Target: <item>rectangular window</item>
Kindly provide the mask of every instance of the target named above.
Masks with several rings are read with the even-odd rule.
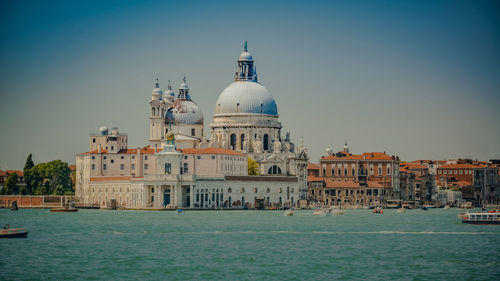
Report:
[[[114,146],[111,146],[111,150],[114,150]]]
[[[457,170],[454,170],[454,174],[457,174]]]
[[[92,170],[95,170],[95,164],[92,164]]]
[[[335,170],[333,167],[331,171],[332,175],[333,177],[335,174]]]
[[[120,169],[123,170],[124,170],[124,164],[120,164]]]
[[[95,156],[90,157],[92,158],[93,161],[95,158]]]
[[[106,159],[108,157],[104,156],[103,155],[103,159]]]
[[[195,130],[193,127],[191,130],[191,135],[194,136],[195,136]]]
[[[461,169],[459,173],[462,174],[463,174],[463,171]]]
[[[135,164],[132,164],[131,167],[131,169],[135,169]]]
[[[438,170],[438,174],[441,174],[441,170]]]
[[[201,159],[201,155],[200,157],[198,154],[197,159]]]
[[[121,156],[121,159],[124,159],[124,156]]]
[[[211,157],[212,161],[213,160],[216,158],[213,154]]]
[[[112,158],[110,162],[113,163],[114,163],[114,160]]]
[[[378,169],[378,175],[382,175],[382,169],[380,166]]]
[[[348,189],[345,189],[345,196],[348,196]]]
[[[167,174],[171,174],[171,163],[165,163],[165,173]]]
[[[103,164],[103,170],[106,170],[107,167],[106,164]]]
[[[148,160],[148,156],[146,154],[145,159],[146,160]]]
[[[387,175],[390,175],[390,168],[391,167],[387,166]]]
[[[135,155],[134,156],[133,154],[132,159],[135,159]]]
[[[144,169],[147,170],[148,168],[148,164],[144,164]]]

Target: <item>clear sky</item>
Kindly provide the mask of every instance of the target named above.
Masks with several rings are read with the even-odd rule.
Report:
[[[194,100],[202,107],[208,129],[218,94],[232,81],[237,59],[246,39],[256,63],[259,80],[275,96],[281,121],[296,143],[303,137],[312,162],[317,162],[327,146],[339,151],[347,138],[351,152],[382,151],[398,155],[404,160],[468,157],[484,160],[500,157],[500,5],[498,1],[179,1],[5,1],[0,1],[0,169],[22,169],[28,153],[33,153],[36,162],[58,159],[74,163],[76,153],[88,151],[88,135],[103,125],[116,126],[129,135],[129,146],[134,147],[148,145],[148,105],[155,77],[159,78],[163,89],[170,79],[176,89],[185,73]]]

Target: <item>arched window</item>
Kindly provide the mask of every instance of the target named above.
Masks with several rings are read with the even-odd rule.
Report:
[[[244,145],[245,135],[243,134],[241,134],[240,139],[240,149],[243,150],[244,150]]]
[[[266,193],[270,193],[270,188],[267,188]]]
[[[228,188],[228,193],[231,193],[232,191],[232,189],[230,188]]]
[[[264,134],[263,141],[263,149],[264,151],[268,151],[269,149],[269,138],[268,134]]]
[[[230,143],[231,149],[234,149],[232,150],[236,149],[236,136],[235,134],[231,134],[230,139]]]
[[[155,110],[156,110],[153,106],[152,111],[152,116],[155,116]]]
[[[281,174],[282,172],[280,168],[281,167],[276,166],[278,165],[274,165],[268,169],[268,174]]]
[[[188,163],[184,163],[183,167],[185,175],[186,174],[188,173]]]

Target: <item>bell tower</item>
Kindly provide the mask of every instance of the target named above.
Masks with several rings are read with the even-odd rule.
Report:
[[[150,136],[149,140],[152,148],[161,148],[161,143],[163,136],[162,137],[164,122],[164,118],[165,110],[162,102],[162,98],[163,92],[160,88],[158,79],[156,79],[156,82],[152,92],[151,100],[149,102],[149,111],[150,129]]]

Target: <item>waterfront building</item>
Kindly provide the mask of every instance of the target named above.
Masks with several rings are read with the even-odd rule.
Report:
[[[106,127],[101,127],[98,133],[90,135],[90,150],[76,156],[76,196],[83,203],[98,204],[102,207],[119,206],[134,208],[152,207],[157,208],[171,207],[210,208],[221,208],[242,207],[253,208],[295,206],[299,201],[307,198],[307,151],[302,141],[298,147],[292,142],[289,133],[282,134],[275,100],[265,87],[258,83],[253,58],[248,51],[246,45],[238,60],[238,69],[233,82],[220,95],[217,101],[209,140],[205,137],[203,129],[203,115],[199,106],[192,100],[185,77],[179,87],[177,99],[170,84],[165,92],[160,89],[159,81],[155,83],[149,103],[150,136],[148,145],[141,148],[128,148],[127,135],[119,133],[118,128],[113,128],[110,133]],[[248,158],[254,159],[259,165],[259,176],[248,176]]]
[[[401,200],[413,205],[421,205],[433,202],[434,189],[432,182],[433,177],[430,173],[427,167],[418,163],[413,162],[409,163],[400,163],[400,198]]]
[[[462,160],[458,159],[455,164],[446,164],[438,168],[437,169],[436,181],[439,189],[458,188],[462,191],[462,198],[467,201],[472,203],[476,206],[481,206],[485,204],[498,204],[500,201],[500,184],[498,174],[499,173],[498,168],[490,163],[481,163],[473,161]]]
[[[385,203],[389,200],[394,200],[399,198],[399,158],[396,156],[390,156],[385,153],[377,152],[366,152],[362,154],[351,154],[346,142],[343,150],[333,154],[331,149],[326,149],[326,155],[322,156],[319,162],[319,176],[322,180],[323,189],[316,187],[320,184],[320,180],[316,178],[311,178],[310,184],[309,197],[310,200],[322,202],[327,205],[343,205],[362,206],[379,205]]]

